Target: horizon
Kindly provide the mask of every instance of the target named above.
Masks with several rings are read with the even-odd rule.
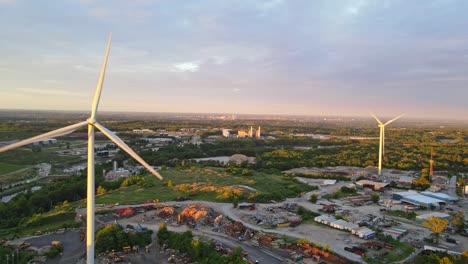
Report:
[[[108,33],[113,30],[114,35],[103,92],[101,111],[111,111],[160,113],[203,113],[269,115],[366,117],[370,109],[379,117],[392,117],[406,112],[410,117],[437,120],[468,120],[467,60],[468,29],[462,26],[468,24],[468,3],[463,1],[447,2],[409,2],[405,1],[375,2],[362,0],[303,2],[288,2],[280,0],[269,0],[254,2],[227,2],[203,1],[196,3],[183,3],[142,1],[105,3],[88,0],[58,2],[51,9],[40,3],[18,0],[0,1],[0,22],[8,26],[1,32],[0,55],[2,108],[10,109],[88,111],[92,92],[97,78]]]
[[[371,121],[376,122],[374,118],[370,114],[366,115],[310,115],[288,114],[277,114],[273,113],[269,114],[235,113],[198,112],[156,112],[134,111],[112,111],[101,110],[98,115],[124,114],[135,115],[200,115],[233,116],[231,115],[237,116],[236,119],[242,119],[242,117],[259,117],[259,119],[271,117],[310,118],[318,118],[327,121],[334,121],[333,118],[342,118],[354,121]],[[398,126],[398,122],[408,123],[411,122],[436,122],[438,121],[443,123],[462,122],[462,124],[468,124],[468,119],[443,118],[431,117],[419,117],[406,114],[391,126]],[[8,109],[0,108],[0,112],[33,112],[38,111],[45,114],[47,113],[60,112],[64,114],[88,114],[91,110],[75,110],[53,109]],[[380,120],[384,122],[397,116],[377,115]],[[329,118],[332,120],[325,120]],[[353,120],[358,119],[360,120]]]

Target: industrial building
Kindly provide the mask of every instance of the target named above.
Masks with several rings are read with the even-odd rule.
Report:
[[[429,209],[440,209],[440,205],[446,203],[445,201],[427,196],[418,193],[413,191],[408,191],[406,192],[398,192],[393,194],[393,199],[400,201]]]
[[[353,234],[359,237],[364,239],[368,239],[372,238],[376,236],[376,233],[372,230],[366,227],[361,227],[354,229],[350,232]]]
[[[326,215],[321,215],[316,217],[313,219],[317,222],[322,223],[328,225],[329,225],[333,222],[336,221],[336,218],[332,216]]]
[[[336,221],[335,221],[331,223],[331,226],[337,229],[350,231],[359,227],[357,224],[351,223],[341,219]]]
[[[422,195],[442,200],[449,204],[452,204],[458,201],[459,200],[457,197],[453,197],[448,195],[444,193],[435,192],[431,192],[425,191],[426,192],[421,192]]]
[[[57,143],[57,140],[52,138],[48,139],[45,139],[37,141],[31,144],[36,145],[52,145]]]
[[[388,188],[390,187],[388,183],[378,182],[367,180],[361,180],[354,183],[356,184],[356,188],[360,189],[369,188],[376,191],[382,191],[386,188]]]
[[[332,185],[336,184],[337,180],[332,180],[326,179],[324,180],[323,181],[323,185]]]
[[[239,138],[261,138],[261,127],[259,126],[257,130],[254,130],[252,125],[248,131],[243,130],[239,130],[237,136]],[[223,133],[224,135],[224,130]]]
[[[450,215],[444,213],[436,212],[432,212],[428,213],[416,216],[416,223],[421,224],[426,221],[430,217],[435,217],[444,219],[450,221],[451,219]]]
[[[385,229],[383,230],[383,234],[386,236],[390,236],[394,239],[398,240],[399,239],[404,235],[408,233],[408,230],[400,228],[392,227],[391,228]]]
[[[230,134],[232,130],[230,129],[222,129],[222,133],[223,137],[229,138],[230,136]]]
[[[334,217],[329,215],[321,215],[314,218],[315,221],[320,223],[325,224],[337,229],[349,231],[353,234],[361,238],[365,239],[369,239],[376,236],[376,233],[372,230],[366,227],[359,227],[359,225],[343,220],[338,220]]]
[[[412,182],[414,179],[413,177],[407,176],[400,176],[397,182],[396,183],[398,186],[403,187],[411,187],[412,183]]]

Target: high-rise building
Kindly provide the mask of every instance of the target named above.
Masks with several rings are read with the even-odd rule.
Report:
[[[256,131],[255,136],[256,138],[260,138],[261,136],[261,130],[260,125]]]
[[[222,133],[223,137],[227,137],[226,138],[230,137],[230,135],[231,129],[222,129]]]

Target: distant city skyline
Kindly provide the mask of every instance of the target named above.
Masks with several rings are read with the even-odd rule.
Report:
[[[111,30],[114,36],[100,110],[110,111],[301,115],[318,116],[369,116],[369,111],[384,117],[407,113],[407,117],[468,119],[468,16],[468,1],[384,1],[356,0],[332,1],[206,1],[186,2],[137,0],[121,1],[65,0],[46,4],[38,1],[0,0],[0,58],[0,109],[88,110],[97,78],[108,34]]]

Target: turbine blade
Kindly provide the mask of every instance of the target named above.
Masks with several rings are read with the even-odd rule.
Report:
[[[65,127],[39,135],[34,137],[17,142],[0,148],[0,153],[8,150],[16,148],[36,142],[44,139],[61,136],[67,134],[71,133],[79,128],[88,124],[88,121],[84,121],[79,123]]]
[[[95,116],[97,111],[100,99],[103,84],[104,80],[107,62],[111,44],[112,37],[112,33],[110,33],[107,45],[103,63],[101,69],[98,82],[96,86],[96,87],[93,100],[91,116],[90,120],[95,120]]]
[[[112,141],[131,156],[154,175],[160,179],[161,180],[163,180],[162,176],[157,172],[139,156],[125,143],[116,135],[112,132],[100,124],[96,122],[96,123],[92,124],[97,128]]]
[[[400,115],[393,119],[386,122],[384,125],[387,125],[395,121],[405,115],[406,114],[401,114],[403,115]]]
[[[371,111],[370,113],[374,118],[380,125],[384,125],[383,124]]]

